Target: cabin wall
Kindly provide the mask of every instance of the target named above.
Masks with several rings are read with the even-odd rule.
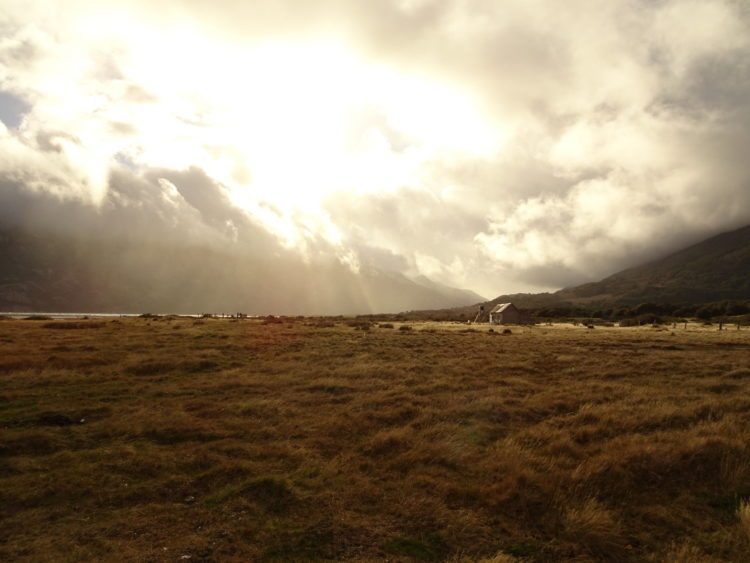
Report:
[[[502,324],[520,324],[521,318],[517,309],[510,308],[502,313]]]
[[[491,313],[489,320],[490,324],[521,324],[522,320],[520,312],[516,309],[510,308],[501,313]]]

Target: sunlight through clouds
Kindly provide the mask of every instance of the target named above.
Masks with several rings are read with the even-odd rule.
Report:
[[[9,125],[0,130],[0,179],[60,198],[102,206],[111,194],[112,178],[129,174],[153,188],[158,197],[173,174],[199,171],[242,216],[306,258],[329,253],[349,266],[398,267],[403,274],[433,276],[443,283],[466,286],[490,295],[504,291],[560,287],[563,283],[593,279],[750,220],[750,180],[743,149],[750,141],[750,12],[740,3],[727,0],[572,2],[475,0],[352,2],[341,0],[258,2],[228,0],[220,11],[203,0],[26,2],[10,0],[0,16],[0,103]],[[231,245],[243,245],[234,215],[214,224]]]
[[[341,238],[327,218],[298,226],[291,215],[322,216],[321,200],[337,191],[360,192],[396,191],[403,186],[417,184],[423,164],[446,154],[490,155],[501,146],[502,136],[467,94],[457,87],[364,60],[354,50],[337,41],[221,43],[196,33],[191,27],[150,28],[118,12],[83,16],[63,42],[39,31],[39,43],[45,43],[44,73],[28,73],[16,86],[30,98],[38,100],[24,124],[28,134],[37,134],[40,127],[76,132],[72,137],[55,137],[55,145],[74,168],[83,171],[94,202],[101,199],[114,158],[118,156],[137,168],[185,169],[196,165],[228,188],[233,200],[253,215],[264,201],[282,211],[275,219],[262,212],[257,217],[290,244],[296,239],[294,229],[315,223],[327,225],[318,233],[327,238]],[[363,122],[362,115],[378,113],[380,122]],[[145,95],[132,99],[133,88]],[[97,52],[99,60],[85,56]]]

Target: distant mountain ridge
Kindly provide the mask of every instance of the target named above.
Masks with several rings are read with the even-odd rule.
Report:
[[[613,301],[626,304],[635,304],[649,301],[694,303],[727,299],[750,299],[750,225],[736,230],[720,234],[662,258],[615,274],[600,281],[562,290],[555,293],[560,299],[574,303],[592,301]]]
[[[501,295],[487,302],[440,312],[420,311],[420,316],[458,315],[464,318],[474,318],[480,304],[485,306],[485,312],[498,303],[511,302],[524,309],[536,309],[578,306],[590,307],[650,303],[696,304],[724,300],[750,300],[750,225],[720,234],[651,262],[621,271],[599,281],[562,289],[553,293]]]
[[[486,300],[486,298],[473,291],[466,289],[455,288],[447,285],[436,282],[422,275],[414,277],[410,277],[411,280],[421,286],[444,295],[447,300],[455,301],[465,303],[473,303]]]
[[[66,237],[15,230],[0,231],[0,311],[163,313],[241,312],[249,314],[316,315],[394,313],[405,310],[455,307],[482,300],[476,293],[446,286],[425,278],[411,279],[399,273],[363,267],[358,274],[336,260],[308,264],[292,254],[261,257],[237,256],[214,248],[192,247],[176,244]]]

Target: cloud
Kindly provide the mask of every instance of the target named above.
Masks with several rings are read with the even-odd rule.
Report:
[[[750,138],[750,8],[733,0],[616,0],[592,6],[590,2],[446,0],[223,2],[221,9],[206,0],[150,2],[92,2],[76,0],[50,8],[49,2],[9,2],[0,26],[0,160],[5,220],[58,224],[56,206],[74,217],[97,208],[107,221],[80,220],[92,229],[228,242],[239,251],[265,247],[299,254],[307,260],[329,256],[355,268],[381,268],[428,276],[487,294],[558,287],[602,276],[711,234],[750,222],[750,174],[744,153]]]

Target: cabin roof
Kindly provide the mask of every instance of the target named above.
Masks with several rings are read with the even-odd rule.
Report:
[[[515,308],[512,303],[501,303],[503,304],[498,304],[489,312],[494,313],[501,313],[507,310],[508,308],[513,307]]]

